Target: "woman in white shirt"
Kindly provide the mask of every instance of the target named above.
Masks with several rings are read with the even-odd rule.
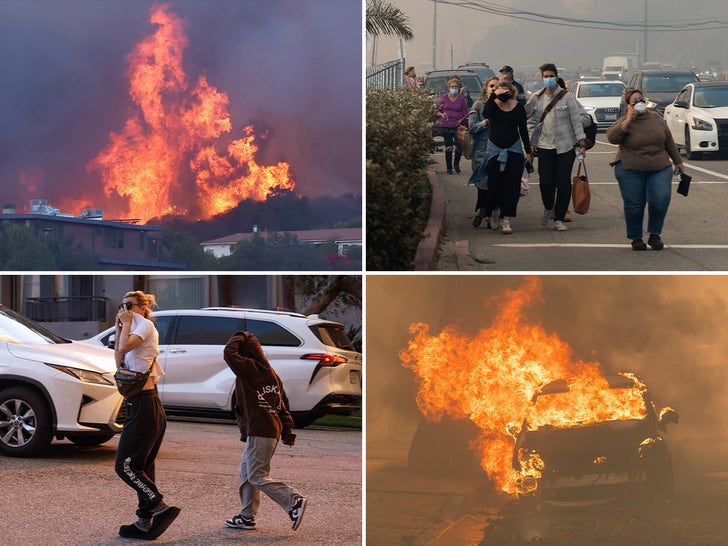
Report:
[[[163,533],[180,513],[179,508],[166,505],[155,483],[155,460],[163,439],[166,428],[166,416],[155,385],[164,374],[157,361],[158,350],[158,333],[152,321],[152,308],[156,306],[155,296],[139,291],[125,293],[116,318],[115,351],[117,366],[141,373],[151,372],[140,394],[125,400],[127,415],[118,444],[115,465],[115,471],[124,482],[136,491],[138,499],[137,522],[121,526],[119,532],[122,537],[154,540]]]

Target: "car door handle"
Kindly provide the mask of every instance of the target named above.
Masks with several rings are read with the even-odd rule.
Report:
[[[169,349],[168,353],[186,353],[186,350],[184,349]]]

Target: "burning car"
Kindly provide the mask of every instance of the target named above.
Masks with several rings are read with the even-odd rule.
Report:
[[[587,384],[579,380],[558,380],[545,384],[532,398],[528,414],[519,430],[513,430],[516,440],[512,463],[514,469],[524,475],[525,488],[535,489],[538,499],[548,502],[573,502],[631,496],[640,490],[665,498],[672,496],[673,475],[670,451],[666,439],[666,425],[678,422],[678,415],[672,408],[665,408],[658,414],[643,382],[634,374],[618,373]]]

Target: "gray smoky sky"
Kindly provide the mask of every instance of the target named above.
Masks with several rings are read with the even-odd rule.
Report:
[[[486,62],[496,71],[505,64],[513,66],[517,72],[524,67],[537,67],[547,61],[568,69],[601,67],[603,58],[613,52],[638,52],[642,59],[645,43],[643,31],[596,30],[534,22],[469,9],[463,5],[497,4],[504,7],[567,18],[620,22],[643,22],[646,4],[648,23],[668,22],[677,23],[714,18],[726,21],[728,17],[723,0],[700,0],[693,2],[678,0],[538,0],[500,0],[496,2],[464,2],[456,0],[437,3],[437,33],[432,32],[435,8],[432,0],[389,0],[408,16],[415,38],[402,44],[407,64],[416,66],[419,76],[432,67],[434,34],[436,38],[436,68],[441,69],[454,68],[466,61]],[[701,69],[708,61],[717,60],[728,70],[728,44],[725,39],[725,30],[706,30],[702,31],[652,32],[647,33],[647,60]],[[375,60],[380,63],[400,57],[400,43],[398,39],[382,37],[377,43]],[[367,64],[371,63],[373,51],[367,40]]]
[[[361,95],[362,21],[360,0],[307,0],[247,1],[229,0],[177,0],[166,3],[183,22],[190,43],[184,54],[184,69],[190,82],[205,74],[209,83],[229,96],[233,138],[239,138],[242,128],[250,124],[269,135],[260,145],[257,162],[266,166],[282,161],[290,165],[299,193],[308,196],[360,194],[362,186],[361,153]],[[0,200],[17,204],[20,211],[28,198],[53,198],[74,193],[103,196],[98,172],[87,172],[86,165],[107,145],[110,132],[120,132],[135,105],[129,96],[127,56],[141,39],[153,33],[156,27],[149,22],[153,1],[0,0]],[[22,177],[36,181],[32,193],[18,183]]]
[[[541,276],[542,300],[524,308],[524,323],[541,326],[547,333],[556,335],[571,347],[573,360],[598,361],[606,372],[629,370],[636,372],[644,379],[658,408],[668,405],[680,412],[680,423],[669,431],[673,450],[684,464],[723,464],[727,450],[725,416],[728,411],[728,347],[728,276],[579,276]],[[408,330],[411,323],[422,322],[429,324],[431,334],[438,334],[445,326],[456,325],[465,334],[472,334],[498,320],[496,301],[506,290],[520,288],[525,278],[520,276],[371,276],[367,279],[366,334],[367,378],[366,382],[367,440],[381,446],[393,441],[404,447],[421,417],[415,401],[417,387],[412,370],[403,367],[398,355],[412,337]]]

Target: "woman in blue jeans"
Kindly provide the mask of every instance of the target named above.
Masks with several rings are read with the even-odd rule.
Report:
[[[626,93],[627,112],[607,130],[607,138],[610,143],[619,145],[615,160],[609,164],[613,166],[623,200],[627,233],[634,251],[646,250],[648,244],[653,250],[661,250],[664,246],[661,237],[665,218],[670,203],[673,166],[683,173],[684,167],[678,150],[664,120],[656,112],[647,111],[642,92],[638,89],[630,89]],[[646,245],[643,239],[643,226],[645,205],[647,206],[648,220],[647,228],[649,235]]]

